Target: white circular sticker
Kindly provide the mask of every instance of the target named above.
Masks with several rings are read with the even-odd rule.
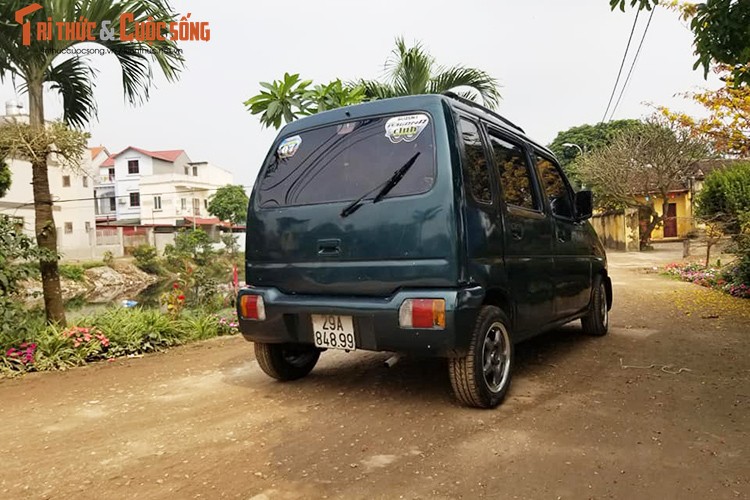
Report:
[[[394,117],[389,119],[385,125],[385,135],[391,142],[395,144],[402,141],[407,142],[411,142],[415,140],[427,126],[429,122],[429,116],[425,114],[413,114]]]
[[[287,138],[282,141],[278,147],[277,152],[279,158],[282,159],[291,158],[296,153],[300,146],[302,142],[302,138],[299,135]]]

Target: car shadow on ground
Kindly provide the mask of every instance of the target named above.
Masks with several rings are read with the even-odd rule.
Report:
[[[310,396],[315,395],[323,398],[358,393],[371,397],[391,399],[416,403],[433,402],[443,404],[447,401],[453,401],[446,359],[403,356],[392,368],[385,367],[385,361],[393,355],[389,353],[358,352],[350,353],[328,351],[322,353],[320,361],[311,374],[300,380],[284,383],[277,382],[264,374],[255,361],[243,361],[246,356],[234,358],[221,367],[225,383],[248,388],[277,397],[296,397],[303,393]],[[514,378],[516,385],[521,380],[532,377],[544,381],[546,376],[552,381],[556,378],[555,368],[565,365],[568,360],[589,343],[597,341],[583,334],[578,324],[572,324],[543,334],[516,346]],[[248,344],[248,352],[253,348]]]

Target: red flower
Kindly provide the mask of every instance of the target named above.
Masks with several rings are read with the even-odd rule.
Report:
[[[184,301],[185,300],[185,296],[184,295],[180,295],[176,298],[180,301]]]
[[[173,289],[177,290],[179,288],[179,284],[175,282],[173,285]]]

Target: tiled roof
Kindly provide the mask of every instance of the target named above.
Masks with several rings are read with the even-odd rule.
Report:
[[[92,160],[96,158],[100,153],[104,151],[106,152],[106,148],[103,146],[100,146],[96,147],[88,148],[91,154],[91,158]]]
[[[151,151],[140,148],[129,146],[119,153],[112,155],[100,165],[104,167],[110,167],[114,166],[114,162],[116,157],[124,152],[132,149],[133,150],[154,158],[170,162],[173,162],[182,154],[186,152],[183,150],[173,150]]]

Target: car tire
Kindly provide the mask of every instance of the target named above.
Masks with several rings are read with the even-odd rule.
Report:
[[[254,347],[256,359],[263,372],[275,379],[282,381],[288,381],[300,379],[308,375],[315,366],[320,356],[320,351],[312,346],[288,344],[270,344],[255,342]]]
[[[602,336],[607,334],[609,323],[609,317],[606,285],[601,275],[597,275],[594,280],[589,308],[589,312],[581,320],[583,330],[585,334],[593,336]]]
[[[479,408],[495,408],[503,401],[510,387],[514,357],[514,347],[510,333],[509,322],[502,310],[494,306],[484,306],[480,311],[473,330],[468,354],[463,357],[449,359],[449,372],[454,394],[460,402],[468,406]]]

